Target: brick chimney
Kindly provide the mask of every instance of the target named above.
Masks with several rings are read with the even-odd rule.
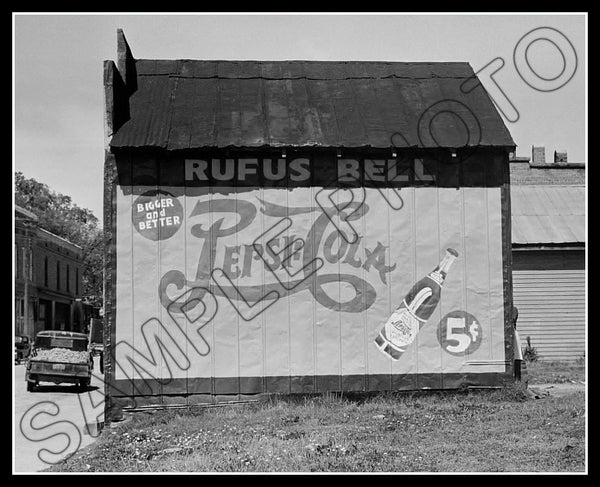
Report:
[[[554,163],[567,163],[567,151],[563,150],[560,150],[556,151],[555,149],[554,154]]]
[[[128,44],[122,29],[117,29],[117,67],[128,91],[130,95],[137,90],[137,76],[135,64],[135,59],[132,54],[129,44]]]
[[[535,165],[540,164],[545,164],[545,147],[543,146],[532,146],[532,156],[531,163]]]

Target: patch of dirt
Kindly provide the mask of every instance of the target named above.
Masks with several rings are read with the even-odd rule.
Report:
[[[572,382],[543,384],[529,384],[527,389],[528,393],[532,398],[539,399],[548,396],[560,397],[577,392],[585,392],[586,386],[584,382],[578,381],[570,381]]]

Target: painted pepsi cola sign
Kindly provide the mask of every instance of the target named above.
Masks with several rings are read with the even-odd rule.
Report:
[[[470,180],[462,180],[465,167],[422,156],[395,158],[326,156],[306,153],[298,156],[145,158],[120,161],[120,182],[116,195],[116,255],[117,259],[115,331],[116,341],[115,366],[116,385],[135,384],[140,395],[165,394],[169,389],[190,394],[251,394],[261,392],[308,392],[322,390],[408,389],[423,387],[455,387],[459,380],[485,383],[505,371],[503,231],[503,191],[500,179],[502,159],[482,160],[490,167]]]

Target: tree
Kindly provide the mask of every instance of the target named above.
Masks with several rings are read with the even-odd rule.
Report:
[[[103,240],[102,231],[98,220],[91,210],[80,207],[73,203],[70,196],[55,192],[46,185],[35,180],[26,178],[21,172],[15,172],[15,204],[20,206],[34,213],[39,218],[39,226],[83,248],[82,296],[93,306],[102,306],[102,292]]]

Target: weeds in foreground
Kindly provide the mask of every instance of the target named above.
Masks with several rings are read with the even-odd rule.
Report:
[[[106,429],[96,444],[54,467],[50,471],[77,471],[298,472],[488,472],[499,471],[566,472],[583,471],[585,467],[585,405],[583,392],[560,398],[531,399],[522,382],[496,390],[385,393],[379,394],[334,394],[294,396],[274,395],[256,403],[224,408],[159,411],[153,414],[139,413],[125,425]]]

